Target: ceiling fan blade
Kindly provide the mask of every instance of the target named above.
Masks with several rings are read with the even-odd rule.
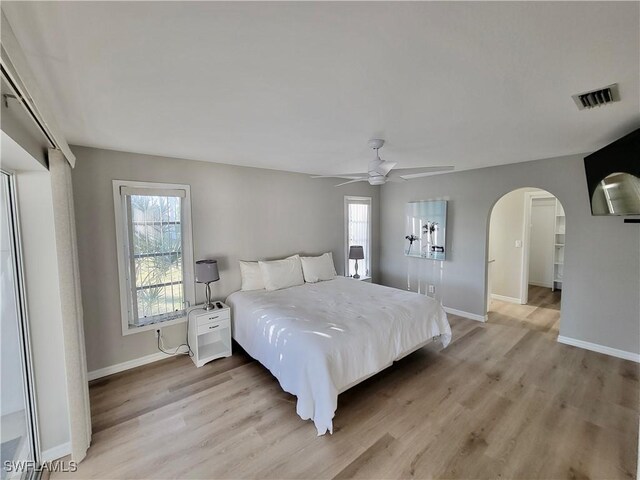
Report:
[[[387,181],[397,183],[402,183],[408,181],[408,180],[400,176],[388,176],[387,179]]]
[[[337,187],[357,182],[364,181],[368,181],[368,177],[362,177],[364,178],[359,178],[348,181],[337,185],[334,185]]]
[[[435,166],[431,167],[424,167],[412,168],[398,169],[393,171],[388,177],[399,177],[412,176],[425,175],[433,173],[450,171],[454,170],[455,166]]]
[[[380,174],[384,176],[386,176],[397,164],[397,162],[387,161],[383,161],[375,170]]]
[[[366,173],[348,173],[350,174],[346,174],[340,175],[342,174],[332,175],[315,175],[310,178],[341,178],[354,180],[352,179],[358,179],[363,177],[367,177],[369,175]]]

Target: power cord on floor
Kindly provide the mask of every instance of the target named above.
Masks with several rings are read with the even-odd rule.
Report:
[[[161,352],[171,356],[183,355],[187,355],[191,358],[194,354],[189,344],[187,339],[186,343],[184,343],[176,347],[173,352],[167,351],[163,341],[162,335],[160,329],[156,329],[157,343],[157,347]],[[187,347],[187,351],[178,351],[183,347]]]

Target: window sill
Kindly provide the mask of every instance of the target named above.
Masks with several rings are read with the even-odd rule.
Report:
[[[128,328],[123,328],[122,335],[125,336],[141,332],[155,330],[178,324],[187,322],[187,314],[185,316],[171,320],[147,324],[136,327],[132,326],[128,326]]]

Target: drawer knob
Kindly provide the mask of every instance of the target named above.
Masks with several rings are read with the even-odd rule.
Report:
[[[208,327],[210,328],[208,329],[213,329],[218,327],[220,325],[213,325]]]

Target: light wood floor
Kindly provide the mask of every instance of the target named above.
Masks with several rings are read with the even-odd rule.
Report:
[[[532,286],[529,305],[521,306],[494,301],[486,324],[450,316],[454,337],[449,348],[425,347],[380,374],[341,395],[332,435],[317,437],[313,424],[296,416],[294,397],[284,394],[268,371],[240,352],[196,370],[188,357],[173,358],[92,382],[90,387],[94,428],[93,443],[84,462],[70,478],[478,478],[635,478],[638,447],[638,364],[556,343],[559,319],[559,294]]]

